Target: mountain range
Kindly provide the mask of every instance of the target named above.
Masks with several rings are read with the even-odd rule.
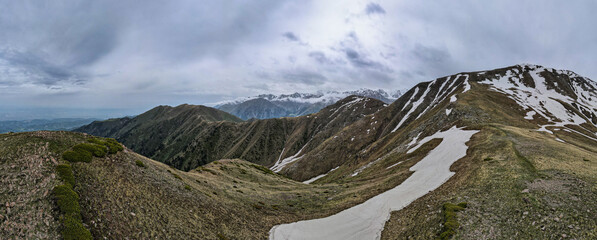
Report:
[[[264,94],[253,97],[240,98],[235,100],[216,103],[214,107],[221,110],[232,114],[244,120],[253,119],[262,119],[288,117],[303,116],[309,114],[318,112],[325,107],[334,103],[348,96],[353,95],[362,96],[377,99],[389,104],[398,98],[401,94],[400,90],[390,92],[380,89],[376,90],[366,89],[360,89],[353,91],[343,91],[345,92],[332,91],[313,93],[299,93],[275,95],[271,94]]]
[[[218,109],[195,105],[160,106],[135,117],[97,121],[71,132],[33,132],[0,134],[1,177],[4,188],[0,196],[5,207],[0,209],[0,235],[15,238],[56,238],[76,235],[97,238],[289,239],[509,239],[597,238],[595,211],[597,207],[597,83],[573,72],[528,64],[521,64],[493,70],[460,73],[417,84],[390,104],[370,97],[350,95],[316,112],[296,117],[245,120]],[[79,162],[68,162],[70,152],[82,151],[81,143],[106,144],[112,149],[111,141],[102,137],[114,138],[125,146],[124,150]],[[70,182],[79,215],[59,211],[62,203],[51,190]],[[67,178],[56,168],[60,164],[72,167],[72,178]],[[64,222],[65,216],[75,216],[72,224]]]

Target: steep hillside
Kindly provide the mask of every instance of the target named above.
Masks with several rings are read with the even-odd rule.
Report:
[[[76,130],[99,136],[115,138],[128,147],[141,154],[183,170],[190,170],[214,160],[239,158],[270,167],[283,165],[292,160],[292,155],[302,154],[313,149],[332,135],[362,117],[376,112],[384,107],[384,103],[375,99],[354,96],[350,96],[334,104],[329,106],[314,114],[293,118],[268,119],[245,122],[219,121],[203,121],[202,112],[188,111],[180,109],[174,114],[170,111],[163,111],[161,106],[131,119],[114,119],[106,121],[93,123]],[[211,111],[222,112],[213,108]]]
[[[262,119],[302,116],[318,112],[325,107],[334,103],[350,95],[354,95],[377,99],[386,103],[390,103],[396,99],[401,95],[400,90],[390,94],[384,90],[359,89],[354,91],[347,91],[341,92],[333,91],[313,93],[299,93],[275,95],[271,94],[266,94],[217,103],[215,108],[225,111],[246,120],[253,118]]]
[[[533,65],[517,65],[511,67],[482,72],[462,73],[419,84],[389,106],[352,124],[307,153],[297,156],[298,160],[286,165],[280,172],[294,179],[322,184],[373,181],[376,177],[391,173],[395,167],[414,162],[409,155],[422,144],[445,139],[442,134],[455,126],[478,131],[467,144],[469,148],[466,155],[452,166],[455,175],[440,187],[397,212],[393,212],[383,231],[382,239],[434,238],[443,233],[447,236],[455,235],[467,239],[498,238],[508,236],[519,238],[549,238],[554,236],[592,239],[597,234],[592,227],[597,221],[593,213],[597,196],[597,129],[593,120],[597,104],[597,83],[568,71],[556,70]],[[458,215],[461,228],[447,228],[442,217],[442,204],[468,202],[468,207]],[[311,228],[306,225],[296,224],[297,228]]]
[[[61,157],[65,151],[96,138],[84,134],[69,132],[30,132],[14,134],[0,134],[0,179],[3,187],[0,191],[0,200],[3,206],[0,210],[0,236],[9,239],[57,239],[71,235],[62,223],[61,202],[53,196],[54,187],[72,183],[73,194],[77,196],[72,203],[80,212],[81,226],[89,231],[94,239],[188,239],[265,239],[271,226],[281,223],[329,215],[359,203],[394,186],[408,177],[410,173],[404,168],[375,182],[352,184],[309,185],[294,181],[274,173],[266,168],[243,160],[220,160],[187,172],[177,170],[159,162],[146,158],[127,149],[119,152],[101,157],[94,157],[88,162],[68,162]],[[68,180],[58,166],[66,165],[73,176]],[[422,157],[425,152],[421,150],[415,157]]]

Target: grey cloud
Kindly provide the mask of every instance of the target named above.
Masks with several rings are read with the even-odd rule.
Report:
[[[12,50],[2,50],[0,53],[0,57],[6,64],[4,67],[12,69],[13,72],[18,72],[19,76],[0,76],[0,79],[7,77],[20,78],[26,78],[26,81],[30,83],[48,85],[48,86],[57,84],[59,82],[68,80],[77,82],[81,81],[78,76],[66,67],[60,66],[49,62],[34,54],[27,52],[20,52]]]
[[[281,35],[283,36],[287,39],[291,41],[300,42],[300,38],[297,36],[292,32],[287,32]]]
[[[290,71],[286,71],[282,73],[282,78],[290,82],[303,84],[310,85],[320,85],[324,83],[327,79],[326,77],[319,73],[313,71],[305,70],[294,70]]]
[[[425,62],[436,63],[440,63],[445,62],[451,58],[450,53],[445,50],[440,49],[431,47],[424,46],[420,44],[416,44],[412,52],[413,55],[420,60]]]
[[[371,60],[368,59],[360,54],[355,50],[354,49],[346,48],[344,51],[346,57],[349,62],[354,66],[358,68],[363,68],[372,69],[385,72],[391,72],[392,70],[386,66],[378,62]]]
[[[333,64],[333,61],[328,58],[323,52],[319,51],[311,51],[313,52],[309,52],[308,56],[315,60],[320,64]]]
[[[369,3],[366,7],[365,11],[368,15],[373,14],[385,14],[386,12],[379,4],[375,3]]]

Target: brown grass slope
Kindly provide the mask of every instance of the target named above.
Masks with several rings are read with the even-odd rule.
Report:
[[[142,239],[154,238],[163,239],[265,239],[270,228],[277,224],[330,215],[364,201],[397,185],[410,175],[408,169],[438,143],[430,143],[408,156],[411,160],[407,163],[373,179],[356,183],[333,183],[322,185],[309,185],[297,182],[272,172],[265,167],[241,160],[219,160],[188,172],[180,171],[164,164],[144,157],[127,149],[121,152],[101,158],[93,158],[90,163],[83,162],[71,163],[75,180],[74,190],[80,197],[79,203],[84,226],[91,231],[94,238],[123,239],[127,238]],[[52,188],[60,183],[56,178],[55,166],[65,162],[59,155],[77,144],[87,142],[91,137],[83,134],[70,132],[31,132],[27,133],[0,135],[2,159],[2,178],[6,187],[0,196],[2,201],[8,204],[2,208],[2,236],[9,238],[60,238],[61,227],[58,221],[60,214],[57,210],[56,200],[50,194]]]

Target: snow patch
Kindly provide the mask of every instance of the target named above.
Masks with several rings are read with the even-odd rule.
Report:
[[[426,96],[430,89],[430,87],[428,86],[425,91],[416,102],[413,103],[412,106],[407,114],[406,113],[398,124],[391,132],[394,132],[399,129],[399,128],[419,106],[424,100]]]
[[[402,163],[404,161],[399,161],[401,162],[398,162],[392,165],[387,167],[386,169],[389,169],[394,167]]]
[[[533,120],[533,116],[537,113],[534,111],[530,111],[528,112],[527,112],[525,117],[524,118],[528,120]]]
[[[271,229],[269,238],[273,240],[288,239],[326,239],[330,240],[339,239],[379,239],[385,223],[390,218],[390,212],[402,209],[417,199],[436,189],[456,173],[450,171],[450,166],[459,159],[465,156],[468,148],[466,144],[478,130],[464,130],[454,127],[449,130],[435,134],[445,139],[435,149],[431,150],[427,156],[409,169],[415,172],[402,183],[394,188],[372,198],[360,204],[328,217],[285,224],[275,226]]]
[[[280,172],[285,166],[302,158],[304,156],[298,156],[304,149],[308,144],[310,142],[307,142],[296,154],[287,158],[281,160],[279,159],[270,169],[275,172]],[[281,154],[279,158],[282,156]]]
[[[495,79],[488,79],[480,83],[490,85],[492,90],[503,93],[516,102],[525,110],[529,110],[525,119],[533,119],[535,113],[553,123],[539,127],[541,128],[537,131],[543,131],[554,134],[546,127],[562,127],[569,124],[578,125],[586,122],[586,116],[581,116],[576,113],[565,108],[560,102],[572,103],[577,102],[594,109],[593,110],[584,108],[583,109],[596,114],[597,110],[597,95],[583,90],[576,81],[571,81],[571,85],[577,96],[576,100],[570,97],[562,94],[553,89],[549,89],[544,78],[539,73],[546,71],[554,71],[535,65],[519,65],[522,67],[527,67],[531,69],[529,73],[534,83],[535,87],[529,87],[523,81],[524,75],[518,71],[508,70],[505,75],[499,76]],[[586,79],[591,85],[592,81]]]
[[[315,177],[305,181],[302,183],[309,184],[319,179],[324,177],[333,171],[339,168],[339,166],[338,166],[334,168],[327,172],[327,173],[319,175]]]
[[[379,158],[375,160],[371,162],[370,162],[364,166],[362,167],[361,167],[351,174],[351,177],[354,177],[361,173],[362,171],[374,164],[381,160],[383,158]]]

